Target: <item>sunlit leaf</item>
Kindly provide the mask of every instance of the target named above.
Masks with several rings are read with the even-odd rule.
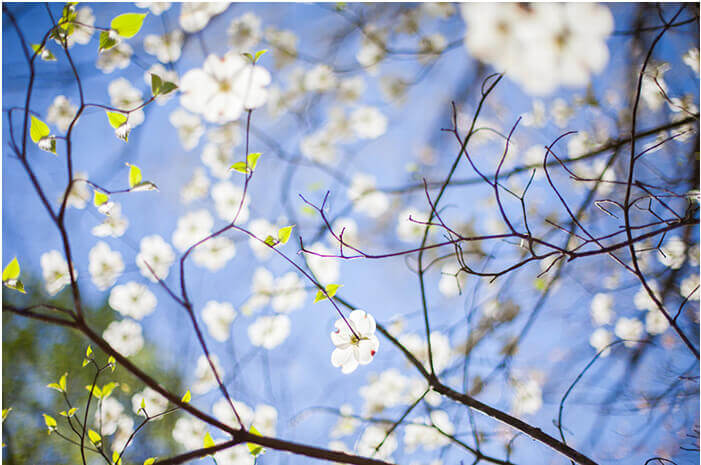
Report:
[[[2,275],[2,281],[15,280],[19,278],[20,274],[20,266],[16,257],[14,257],[10,262],[4,269]]]
[[[287,243],[290,237],[292,230],[294,227],[294,225],[290,225],[292,226],[287,226],[279,229],[278,234],[278,239],[280,243],[285,244]]]
[[[181,400],[184,403],[189,403],[191,399],[191,394],[190,390],[187,390]]]
[[[251,443],[247,443],[247,446],[250,454],[256,457],[264,452],[264,448],[261,446],[257,444]],[[250,433],[258,436],[262,436],[260,432],[253,426],[251,426],[249,430]]]
[[[123,124],[127,122],[128,116],[122,113],[116,112],[106,111],[107,116],[110,124],[114,129],[120,128]]]
[[[108,31],[104,31],[100,33],[99,39],[99,43],[98,52],[102,52],[110,49],[117,45],[118,41],[113,37],[112,37]]]
[[[109,199],[108,195],[102,192],[95,190],[94,193],[93,200],[93,204],[97,207],[99,207],[106,203]]]
[[[207,432],[204,438],[203,443],[203,447],[206,448],[214,447],[215,445],[215,443],[209,432]]]
[[[41,139],[50,135],[50,130],[47,124],[41,120],[32,115],[31,117],[30,136],[33,142],[38,143]]]
[[[117,32],[121,37],[130,38],[136,35],[142,27],[144,19],[147,15],[146,13],[128,13],[117,16],[110,22],[110,28]]]
[[[127,163],[130,169],[129,172],[129,184],[130,188],[132,188],[139,184],[142,180],[142,175],[141,171],[139,167],[135,165]]]
[[[343,285],[335,284],[328,284],[325,287],[326,294],[320,290],[317,291],[315,298],[313,303],[326,299],[328,294],[329,298],[334,296],[339,288]]]
[[[100,444],[102,439],[100,434],[89,428],[88,432],[88,436],[91,442],[96,445]]]

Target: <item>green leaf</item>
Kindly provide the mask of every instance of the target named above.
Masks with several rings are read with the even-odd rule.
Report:
[[[38,143],[42,138],[50,135],[50,130],[47,124],[34,116],[31,116],[30,136],[33,142]]]
[[[294,225],[290,225],[292,226],[287,226],[280,229],[279,228],[278,235],[278,239],[280,243],[285,244],[287,243],[290,237]]]
[[[139,167],[135,165],[127,163],[130,168],[129,173],[129,183],[130,189],[141,183],[142,179],[142,175],[141,171]]]
[[[90,362],[90,360],[86,359],[84,359],[82,363],[82,367],[83,367],[87,366]]]
[[[102,387],[101,394],[101,398],[104,399],[108,397],[119,384],[120,383],[110,382]]]
[[[163,83],[162,79],[159,76],[155,74],[151,74],[151,82],[152,92],[154,96],[157,96],[161,87]]]
[[[119,452],[115,450],[112,455],[112,460],[114,464],[115,465],[121,465],[122,461]]]
[[[57,428],[57,423],[55,419],[51,416],[46,414],[43,414],[46,426],[49,428],[49,435],[52,430],[53,430]]]
[[[122,113],[107,111],[106,112],[110,124],[115,130],[127,122],[128,116]]]
[[[215,443],[209,432],[207,432],[204,438],[203,443],[203,447],[206,448],[214,447],[215,445]]]
[[[168,81],[164,82],[163,82],[159,89],[159,95],[165,95],[170,93],[178,88],[178,87],[175,83]]]
[[[191,394],[190,390],[187,390],[187,391],[184,395],[181,400],[184,403],[189,403],[191,400]]]
[[[110,35],[109,31],[104,31],[100,33],[99,40],[99,44],[98,53],[108,50],[112,48],[117,45],[118,41]]]
[[[56,390],[60,392],[63,392],[63,390],[59,384],[57,383],[49,383],[48,385],[47,383],[47,388],[55,389]]]
[[[67,389],[67,373],[64,373],[61,377],[58,383],[62,391],[66,391]]]
[[[93,204],[97,207],[99,207],[108,202],[109,198],[109,196],[105,193],[94,190]]]
[[[258,160],[262,154],[257,152],[253,153],[250,153],[247,158],[248,166],[251,171],[254,171],[257,165]]]
[[[97,386],[86,385],[85,388],[87,391],[92,393],[92,395],[99,399],[100,398],[102,398],[102,393],[101,389]]]
[[[252,62],[250,63],[255,63],[254,58],[250,53],[246,52],[245,51],[242,55],[247,58]]]
[[[326,294],[320,290],[318,290],[313,303],[316,303],[327,298],[327,294],[329,298],[335,296],[337,290],[343,285],[335,284],[329,284],[325,286]]]
[[[10,406],[9,408],[3,409],[2,410],[2,421],[4,424],[4,422],[7,417],[9,413],[12,409]]]
[[[116,361],[114,357],[112,356],[111,355],[108,359],[108,366],[110,366],[111,372],[115,372],[114,371],[116,368]]]
[[[60,414],[61,415],[65,417],[69,417],[69,418],[74,416],[78,409],[75,407],[73,407],[66,412],[66,411],[61,411]]]
[[[10,262],[4,269],[2,275],[2,281],[4,282],[10,280],[15,280],[19,278],[20,274],[20,266],[15,256]]]
[[[232,165],[231,165],[229,169],[237,171],[246,174],[250,171],[248,170],[245,162],[237,162]]]
[[[121,37],[130,38],[136,35],[142,27],[144,19],[147,15],[146,13],[141,14],[139,13],[128,13],[117,16],[110,22],[110,28],[116,31]]]
[[[143,396],[140,403],[140,409],[145,410],[146,406],[145,402],[145,398]]]
[[[255,64],[259,59],[261,59],[259,58],[269,51],[266,48],[255,53],[253,60]]]
[[[252,456],[256,457],[264,452],[264,448],[261,446],[257,444],[251,443],[247,443],[247,445],[249,452]],[[251,426],[249,430],[250,433],[254,435],[261,436],[262,436],[260,432],[253,426]]]
[[[37,144],[40,149],[51,153],[56,154],[56,140],[54,136],[49,135],[41,138]]]
[[[268,245],[274,247],[277,243],[276,239],[272,236],[270,235],[266,237],[267,238],[263,241]]]
[[[155,457],[149,457],[151,458],[147,458],[143,463],[143,465],[153,465],[156,459]]]
[[[102,440],[101,436],[98,433],[91,429],[89,429],[88,432],[88,436],[91,442],[96,445],[100,444]]]
[[[86,357],[90,358],[93,353],[93,351],[90,345],[89,344],[86,350]]]

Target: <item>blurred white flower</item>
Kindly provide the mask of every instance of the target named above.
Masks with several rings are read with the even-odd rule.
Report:
[[[663,265],[672,269],[680,269],[686,260],[686,246],[683,240],[676,236],[672,236],[666,240],[665,244],[661,246],[657,255],[659,260]]]
[[[252,54],[255,52],[254,48],[262,38],[261,19],[250,11],[233,20],[228,27],[227,32],[231,49],[237,52],[247,52]]]
[[[143,348],[144,342],[141,325],[133,320],[125,319],[124,320],[111,322],[105,330],[102,336],[109,345],[122,355],[127,357],[135,354]]]
[[[177,223],[177,227],[172,236],[172,243],[179,251],[183,252],[193,245],[209,235],[213,226],[214,221],[210,213],[206,210],[201,209],[196,211],[190,212],[179,218]]]
[[[135,2],[135,5],[140,8],[148,8],[153,15],[159,16],[165,11],[171,8],[171,2]]]
[[[179,29],[175,29],[163,35],[157,35],[151,34],[146,36],[143,43],[144,49],[148,54],[156,56],[160,62],[165,63],[176,62],[180,57],[184,41],[184,32]]]
[[[221,181],[213,186],[211,190],[211,195],[215,203],[215,207],[219,218],[228,222],[233,221],[238,211],[237,224],[247,223],[249,216],[248,206],[250,198],[249,194],[243,203],[243,189],[227,181]]]
[[[127,122],[130,127],[133,128],[141,124],[144,120],[144,113],[143,109],[132,111],[141,105],[143,102],[142,94],[139,90],[132,86],[131,82],[124,78],[119,78],[112,81],[108,87],[108,92],[110,96],[112,106],[118,109],[126,111],[130,111]]]
[[[65,133],[68,129],[73,119],[77,113],[78,107],[70,102],[68,98],[60,94],[59,96],[55,97],[47,112],[47,122],[56,125],[60,131]]]
[[[626,341],[623,344],[627,347],[635,347],[643,334],[644,329],[643,324],[640,320],[633,318],[627,318],[623,317],[619,318],[615,326],[614,332],[616,336]]]
[[[197,146],[200,138],[205,131],[199,116],[189,113],[181,108],[179,108],[170,114],[169,120],[172,125],[178,129],[178,135],[182,145],[185,150],[191,150]]]
[[[229,238],[221,236],[216,236],[197,246],[193,253],[193,260],[195,264],[204,267],[213,272],[215,272],[224,267],[229,260],[235,256],[236,250],[234,242]]]
[[[601,352],[608,345],[613,342],[613,337],[612,333],[604,328],[597,328],[591,335],[589,341],[590,345],[598,352]],[[610,347],[601,353],[600,357],[607,357],[610,353]]]
[[[153,312],[157,303],[155,295],[145,286],[135,281],[131,281],[126,284],[115,286],[111,289],[108,301],[110,307],[124,316],[128,316],[133,318],[139,320]]]
[[[89,252],[89,270],[92,281],[100,291],[104,291],[114,284],[124,270],[124,265],[120,251],[113,251],[106,242],[99,241]]]
[[[212,369],[206,355],[201,355],[197,361],[195,372],[196,379],[193,385],[192,392],[196,394],[205,394],[218,385],[215,374]],[[216,354],[211,354],[210,357],[212,364],[215,368],[220,379],[224,378],[224,372],[219,361],[219,359]]]
[[[206,197],[210,186],[209,178],[207,177],[203,168],[198,167],[194,170],[192,178],[182,187],[180,194],[181,196],[181,200],[184,204],[188,204],[194,201]]]
[[[389,200],[386,194],[376,190],[376,181],[374,176],[357,172],[353,177],[347,191],[348,199],[353,202],[353,210],[364,214],[374,218],[378,218],[386,211],[389,206]]]
[[[614,314],[613,309],[613,298],[610,294],[596,293],[592,299],[590,307],[591,318],[595,325],[599,326],[609,324],[612,322]]]
[[[385,133],[387,129],[387,119],[377,108],[366,106],[361,106],[352,112],[350,117],[351,121],[351,126],[358,137],[364,139],[374,139],[379,137]]]
[[[248,335],[252,345],[264,348],[270,350],[283,343],[290,333],[290,319],[285,315],[278,315],[274,316],[266,316],[260,317],[248,327]]]
[[[169,273],[169,269],[175,259],[175,255],[171,246],[159,235],[150,235],[142,238],[140,242],[140,250],[136,257],[136,263],[142,275],[153,282],[159,281],[154,275],[161,279],[165,279]]]
[[[167,410],[168,406],[168,400],[159,393],[148,386],[141,391],[134,394],[131,399],[133,413],[146,417],[146,413],[150,417],[161,414]],[[144,405],[144,409],[142,411],[141,407],[142,401]],[[163,418],[160,416],[155,418],[158,419]]]
[[[187,2],[182,4],[179,19],[180,27],[187,33],[193,33],[202,30],[209,22],[211,18],[225,11],[231,2]]]
[[[208,301],[202,311],[202,318],[205,323],[210,334],[216,341],[223,342],[229,339],[231,324],[236,316],[236,311],[230,303],[224,302]]]
[[[115,69],[125,69],[130,63],[133,50],[126,42],[119,42],[117,45],[105,51],[100,52],[97,59],[96,67],[106,74],[112,73]]]
[[[41,255],[40,261],[44,280],[47,293],[52,296],[58,293],[67,285],[71,283],[68,264],[61,253],[57,250],[52,250]],[[77,279],[78,272],[74,269],[74,277]]]

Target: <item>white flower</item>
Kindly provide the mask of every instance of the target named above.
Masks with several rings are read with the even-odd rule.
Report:
[[[322,129],[306,136],[300,142],[300,152],[308,159],[324,164],[329,164],[335,162],[337,158],[337,150],[330,132]]]
[[[103,337],[109,345],[122,355],[127,357],[135,354],[143,348],[144,342],[141,325],[133,320],[125,319],[124,320],[111,322],[103,333]]]
[[[112,72],[117,68],[122,69],[126,68],[130,63],[133,50],[126,42],[120,42],[116,46],[105,51],[100,52],[96,64],[97,68],[101,70],[103,73],[108,74]]]
[[[414,242],[422,239],[427,226],[421,223],[428,222],[428,214],[418,211],[416,208],[410,207],[399,213],[397,229],[396,229],[398,237],[403,241],[408,242]]]
[[[438,374],[447,367],[452,357],[452,353],[448,337],[437,331],[433,331],[430,335],[432,357],[434,369]],[[425,340],[416,334],[407,334],[401,336],[399,339],[402,345],[408,349],[418,360],[422,362],[427,369],[429,369],[428,346]]]
[[[365,365],[371,362],[379,346],[379,341],[375,335],[376,325],[374,318],[363,310],[356,309],[345,319],[336,320],[335,329],[331,334],[332,341],[336,347],[331,355],[331,362],[336,367],[341,367],[343,373],[347,374],[355,371],[359,364]]]
[[[261,218],[253,220],[248,224],[249,231],[255,236],[263,240],[269,235],[277,238],[277,231],[276,227],[266,220]],[[272,252],[268,246],[254,238],[250,237],[248,241],[249,245],[257,258],[260,260],[264,260],[268,258]]]
[[[395,369],[390,369],[382,372],[379,376],[374,374],[369,377],[370,381],[368,384],[360,388],[359,392],[364,401],[363,411],[365,415],[376,415],[380,413],[385,409],[394,407],[404,404],[406,399],[406,391],[409,384],[409,379],[401,375],[399,371]]]
[[[215,207],[219,218],[228,222],[233,221],[238,211],[237,224],[241,224],[246,223],[249,217],[248,204],[251,196],[247,196],[242,204],[243,196],[243,189],[227,181],[223,181],[214,185],[211,190],[211,195],[215,203]]]
[[[207,424],[196,418],[191,416],[179,418],[176,422],[172,434],[173,438],[185,448],[189,450],[193,450],[202,447],[204,438],[207,432]]]
[[[73,183],[71,185],[71,189],[68,194],[66,202],[66,207],[73,207],[79,209],[83,209],[92,198],[92,193],[88,187],[88,184],[83,180],[88,178],[87,173],[80,171],[74,173]],[[57,201],[62,202],[63,198],[61,195]]]
[[[169,269],[175,259],[175,255],[171,246],[159,235],[144,236],[140,242],[140,250],[136,257],[136,263],[142,275],[153,282],[159,281],[154,275],[161,279],[165,279],[169,273]]]
[[[688,65],[695,73],[698,77],[699,73],[700,65],[699,53],[699,49],[695,47],[690,49],[684,54],[683,59],[684,63]]]
[[[531,127],[540,128],[544,127],[547,122],[547,117],[545,105],[543,101],[539,99],[534,99],[532,103],[532,108],[531,112],[523,114],[522,117],[523,125]]]
[[[273,310],[279,313],[288,313],[302,307],[306,298],[306,292],[304,288],[304,284],[297,274],[291,271],[276,279],[274,287],[275,294],[272,300],[272,306]]]
[[[116,433],[113,437],[110,445],[112,452],[116,451],[121,452],[126,446],[134,430],[134,423],[133,419],[126,415],[121,415],[117,420],[117,429]]]
[[[168,400],[156,391],[149,387],[145,387],[143,391],[135,393],[131,398],[132,408],[134,413],[140,416],[146,416],[147,413],[150,418],[166,411],[168,407]],[[141,409],[142,401],[144,405],[144,409]],[[159,420],[163,416],[157,417]]]
[[[374,176],[361,173],[357,173],[353,177],[347,192],[347,196],[353,203],[353,209],[374,218],[381,216],[386,211],[389,206],[389,200],[385,194],[376,190],[376,181]]]
[[[379,137],[386,132],[388,123],[387,119],[377,108],[366,106],[362,106],[351,112],[351,125],[357,137],[364,139],[374,139]]]
[[[340,268],[338,259],[330,257],[324,257],[314,254],[329,255],[333,255],[337,253],[330,249],[322,243],[318,242],[313,244],[307,249],[313,252],[304,254],[308,265],[314,275],[320,283],[325,284],[332,283],[338,280],[340,273]]]
[[[609,294],[597,293],[592,299],[590,307],[591,318],[595,325],[599,326],[609,324],[612,322],[613,316],[613,297]]]
[[[530,376],[524,380],[513,380],[514,388],[514,396],[512,400],[512,409],[517,416],[536,413],[542,407],[542,391],[539,383],[534,377]]]
[[[359,439],[356,448],[359,455],[367,457],[371,457],[380,460],[392,461],[391,454],[397,449],[398,443],[395,434],[388,435],[389,424],[385,427],[378,425],[370,425],[365,430]],[[382,446],[376,451],[377,446],[382,443]]]
[[[421,11],[432,17],[442,19],[444,20],[447,19],[454,14],[455,10],[454,5],[450,3],[436,2],[426,2],[419,5]]]
[[[676,236],[671,236],[659,250],[658,257],[659,260],[663,265],[672,269],[679,269],[684,263],[686,259],[686,246],[683,240]]]
[[[206,356],[202,355],[198,359],[195,372],[196,379],[192,389],[193,393],[202,394],[209,392],[210,390],[218,385],[215,375]],[[213,353],[210,358],[220,379],[222,379],[224,375],[224,371],[221,367],[218,357]]]
[[[183,30],[175,29],[161,36],[151,34],[146,36],[143,43],[144,49],[148,54],[156,56],[159,61],[163,63],[176,62],[180,57],[184,40]],[[162,78],[163,76],[158,76]]]
[[[609,331],[604,328],[597,328],[591,335],[589,341],[590,345],[598,352],[600,352],[613,341],[613,336],[610,331]],[[604,357],[608,356],[610,352],[610,347],[602,352],[600,356]]]
[[[680,294],[683,298],[687,298],[692,301],[699,301],[699,274],[694,272],[684,279],[680,284]]]
[[[210,184],[209,178],[207,177],[203,168],[197,167],[194,171],[191,179],[183,187],[180,193],[181,197],[181,201],[185,204],[188,204],[194,201],[206,197]]]
[[[651,335],[658,335],[663,333],[667,330],[669,326],[669,322],[662,312],[657,309],[647,312],[645,323],[646,328],[647,332]]]
[[[323,64],[317,65],[306,73],[304,79],[304,85],[307,90],[311,92],[326,92],[335,88],[337,83],[336,78],[330,66]]]
[[[430,415],[430,422],[426,419],[418,419],[427,426],[416,424],[408,424],[405,429],[405,435],[404,442],[407,447],[408,452],[415,450],[417,446],[422,446],[426,451],[434,450],[439,447],[442,447],[450,443],[450,439],[436,429],[429,425],[434,425],[444,433],[450,435],[454,434],[454,427],[447,413],[442,410],[433,410]]]
[[[265,35],[266,40],[274,47],[273,54],[275,61],[275,66],[279,69],[294,62],[297,56],[297,47],[299,39],[297,35],[293,31],[287,30],[279,30],[272,26],[266,28]]]
[[[639,291],[635,294],[634,299],[634,304],[637,309],[642,310],[657,310],[658,308],[654,301],[650,296],[645,287],[641,285]],[[647,283],[649,288],[650,288],[655,296],[660,300],[660,295],[657,283],[655,281],[649,280]]]
[[[122,216],[121,211],[121,205],[113,201],[108,214],[106,215],[101,223],[92,228],[91,232],[94,236],[101,237],[105,237],[109,236],[114,237],[121,237],[125,232],[129,223],[126,217]]]
[[[201,157],[203,164],[209,168],[211,175],[217,178],[222,179],[230,177],[233,171],[229,169],[233,161],[231,149],[227,146],[213,143],[207,143],[204,148]]]
[[[258,43],[262,37],[261,23],[261,19],[253,13],[249,12],[240,17],[236,18],[231,22],[227,31],[231,48],[237,52],[247,52],[252,53],[254,48]]]
[[[221,398],[212,407],[212,414],[220,421],[232,427],[238,427],[239,423],[238,419],[234,413],[227,399]],[[252,409],[246,404],[239,401],[233,400],[232,403],[241,421],[247,428],[253,423],[254,413]]]
[[[624,345],[627,347],[635,347],[638,341],[642,335],[644,330],[642,322],[634,318],[619,318],[615,326],[614,332],[617,337],[625,340]]]
[[[257,267],[253,274],[251,286],[251,296],[242,307],[242,312],[246,315],[250,315],[266,305],[267,305],[274,291],[274,278],[271,272],[262,267]]]
[[[210,213],[206,210],[198,210],[186,214],[178,219],[177,227],[173,234],[172,239],[173,244],[179,251],[183,252],[196,243],[205,238],[209,235],[214,221]]]
[[[219,236],[210,239],[200,245],[194,250],[193,257],[193,261],[198,265],[206,268],[213,272],[217,271],[225,266],[228,261],[235,256],[236,250],[234,243],[230,238]]]
[[[342,238],[344,244],[350,245],[355,247],[359,246],[360,238],[358,231],[358,226],[355,220],[349,217],[343,217],[335,220],[332,225],[332,229],[335,235],[340,239]],[[328,239],[334,247],[341,244],[329,231],[328,235]],[[347,252],[351,254],[351,251]]]
[[[100,425],[100,430],[102,435],[107,436],[114,434],[117,430],[119,420],[123,413],[124,409],[123,405],[119,401],[112,397],[102,399],[101,404],[95,412],[95,422]]]
[[[385,100],[392,102],[398,105],[403,104],[406,98],[406,94],[409,86],[406,80],[400,76],[385,75],[380,78],[380,89]]]
[[[216,144],[221,147],[227,149],[233,149],[241,143],[241,133],[242,129],[240,124],[237,122],[230,122],[225,124],[219,125],[208,130],[207,136],[209,141]]]
[[[220,342],[226,341],[229,337],[231,324],[236,316],[236,311],[230,303],[224,302],[208,301],[202,311],[202,317],[211,336],[216,340]]]
[[[135,2],[135,5],[140,8],[148,8],[153,15],[159,16],[165,11],[171,8],[171,2]]]
[[[343,404],[340,408],[340,414],[339,419],[330,433],[330,437],[335,438],[346,436],[352,434],[355,430],[360,422],[358,419],[352,417],[353,409],[350,404]]]
[[[384,58],[386,54],[386,32],[371,24],[365,27],[364,33],[362,39],[360,48],[356,54],[356,59],[366,70],[370,74],[376,74],[378,70],[378,65]]]
[[[67,285],[71,282],[68,264],[61,253],[57,250],[52,250],[43,254],[40,259],[43,277],[47,293],[52,296],[58,293]],[[76,279],[78,274],[75,269],[73,272]]]
[[[349,103],[354,102],[362,96],[366,88],[365,79],[361,76],[356,76],[348,78],[342,79],[338,82],[337,97],[340,101]]]
[[[205,131],[199,116],[189,113],[181,108],[180,107],[169,115],[169,120],[172,125],[178,129],[178,135],[184,149],[189,151],[197,146],[200,138]]]
[[[47,112],[47,122],[56,125],[61,132],[66,132],[75,116],[77,113],[78,107],[72,104],[68,98],[62,95],[59,95],[54,99]]]
[[[108,301],[110,307],[124,316],[128,316],[133,318],[139,320],[153,312],[157,303],[155,295],[145,286],[135,281],[131,281],[123,285],[119,285],[112,288]]]
[[[99,290],[103,291],[112,286],[124,270],[124,265],[120,251],[114,251],[104,242],[100,241],[89,251],[89,271],[93,282]]]
[[[247,444],[241,444],[231,447],[229,447],[214,454],[213,458],[215,458],[218,465],[255,465],[257,459],[251,453]]]
[[[441,269],[441,277],[439,283],[439,291],[446,297],[453,297],[458,296],[462,291],[468,274],[460,272],[460,267],[456,262],[445,263]]]
[[[125,78],[118,78],[111,82],[108,87],[108,92],[110,96],[112,106],[120,110],[129,111],[134,109],[141,105],[143,101],[141,92],[137,89]],[[131,129],[143,123],[144,118],[144,113],[142,108],[136,111],[132,111],[128,114],[128,118],[127,122]]]
[[[239,55],[229,52],[221,58],[211,54],[205,61],[202,69],[193,69],[187,72],[182,78],[180,86],[180,93],[181,104],[190,111],[201,114],[207,121],[222,123],[238,119],[244,110],[253,109],[261,106],[265,103],[267,96],[266,86],[271,82],[270,73],[259,65],[255,66]]]
[[[574,115],[574,108],[568,104],[565,100],[561,98],[556,98],[552,103],[550,109],[550,114],[553,119],[555,123],[558,127],[563,128],[567,125],[570,120]]]
[[[288,336],[290,332],[290,327],[291,323],[289,317],[284,315],[259,317],[255,322],[248,327],[248,335],[251,342],[254,346],[264,347],[269,350],[274,348],[281,344]]]
[[[180,25],[185,32],[192,33],[202,30],[209,22],[212,17],[218,15],[228,8],[230,2],[191,2],[182,4],[179,20]]]

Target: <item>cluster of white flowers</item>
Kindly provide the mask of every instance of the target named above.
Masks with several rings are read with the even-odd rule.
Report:
[[[256,319],[257,320],[248,327],[248,333],[249,339],[252,345],[270,350],[278,346],[284,342],[289,335],[291,326],[291,321],[289,317],[284,315],[266,316],[262,316]]]
[[[465,42],[466,49],[476,58],[495,67],[520,84],[528,93],[540,95],[552,93],[560,85],[582,87],[587,85],[592,74],[601,72],[607,64],[609,56],[606,40],[613,30],[613,16],[607,7],[596,4],[535,4],[527,6],[516,4],[475,4],[462,4],[460,9],[467,28]]]

